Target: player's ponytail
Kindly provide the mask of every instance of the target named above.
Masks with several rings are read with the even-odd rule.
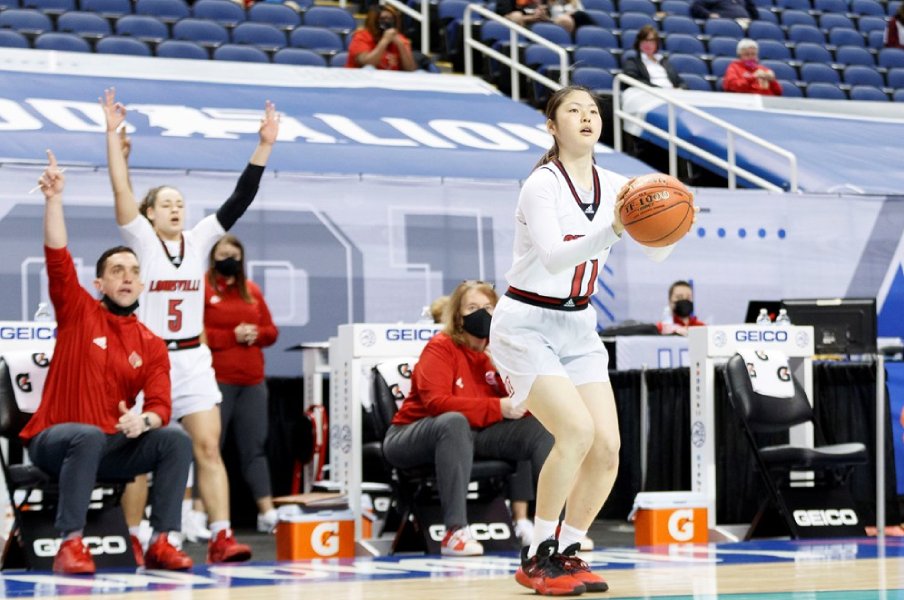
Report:
[[[589,94],[592,98],[596,98],[590,89],[584,86],[578,85],[571,85],[559,89],[550,95],[545,111],[545,116],[548,121],[555,121],[556,112],[563,102],[566,97],[572,92],[577,91],[583,91]],[[559,150],[557,140],[553,136],[553,145],[540,159],[534,166],[532,171],[558,158]]]

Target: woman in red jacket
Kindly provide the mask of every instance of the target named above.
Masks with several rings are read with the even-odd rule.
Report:
[[[446,534],[441,545],[442,555],[470,556],[483,554],[483,546],[470,536],[466,508],[467,487],[474,458],[530,462],[534,483],[553,443],[553,438],[533,416],[525,416],[525,408],[513,405],[487,351],[491,318],[498,296],[490,283],[467,281],[459,285],[450,296],[443,318],[444,330],[433,337],[424,348],[412,375],[411,391],[393,420],[383,443],[384,456],[390,464],[403,469],[434,463]],[[533,483],[509,490],[512,501],[530,501],[533,494]]]
[[[737,45],[737,51],[738,59],[728,65],[723,81],[723,89],[728,92],[745,93],[776,96],[782,96],[782,88],[780,83],[776,80],[775,73],[770,69],[758,63],[758,44],[755,40],[746,38],[740,40]]]
[[[216,378],[223,397],[220,407],[221,421],[221,448],[231,422],[241,425],[234,430],[242,472],[255,498],[259,512],[257,526],[259,531],[272,531],[276,524],[276,512],[273,505],[269,472],[265,449],[267,435],[268,395],[264,375],[264,359],[262,348],[272,345],[276,341],[278,333],[259,287],[246,278],[243,244],[234,236],[226,233],[210,252],[210,265],[206,279],[204,321],[207,343],[211,350]]]

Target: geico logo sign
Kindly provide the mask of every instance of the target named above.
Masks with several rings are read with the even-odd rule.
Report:
[[[793,513],[793,518],[798,525],[804,527],[818,527],[848,525],[858,525],[858,518],[855,512],[851,509],[827,509],[825,510],[813,509],[811,510],[795,510]]]
[[[431,328],[392,328],[386,330],[386,339],[390,341],[428,341],[439,331]]]
[[[753,330],[737,330],[735,333],[736,341],[743,342],[784,342],[788,341],[788,332],[783,330],[770,331],[770,330],[763,331]]]
[[[668,521],[668,532],[670,537],[677,542],[686,542],[692,540],[694,536],[694,525],[693,518],[694,514],[692,509],[676,509],[670,515]]]
[[[83,538],[84,544],[92,555],[112,555],[125,553],[127,548],[126,540],[121,536],[87,536]],[[39,538],[34,541],[33,546],[35,555],[39,557],[50,557],[55,556],[61,543],[59,539],[43,538]]]
[[[508,540],[511,536],[511,530],[508,524],[500,521],[495,523],[472,523],[469,527],[472,537],[478,541],[497,540]],[[446,530],[444,525],[434,525],[429,528],[429,534],[434,541],[441,542],[445,536]]]
[[[55,338],[55,328],[43,326],[33,327],[0,327],[0,339],[9,340],[51,340]]]

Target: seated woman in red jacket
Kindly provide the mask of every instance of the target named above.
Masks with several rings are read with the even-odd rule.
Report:
[[[728,92],[745,93],[778,96],[782,96],[782,87],[776,79],[774,72],[758,63],[758,43],[754,40],[745,38],[740,40],[737,45],[737,51],[738,59],[729,64],[723,79],[723,89]]]
[[[372,67],[384,70],[395,70],[414,71],[417,67],[411,48],[411,43],[401,32],[401,17],[396,9],[388,5],[372,7],[368,12],[364,26],[354,33],[349,44],[346,67],[351,68]]]
[[[514,407],[487,351],[491,318],[498,296],[490,284],[466,280],[451,294],[444,316],[444,330],[432,338],[425,347],[413,372],[411,390],[393,421],[383,443],[384,456],[390,464],[403,469],[434,463],[446,533],[441,546],[442,555],[470,556],[483,554],[483,546],[471,537],[468,527],[466,508],[467,487],[474,458],[530,462],[533,476],[529,486],[512,486],[510,493],[512,502],[532,500],[534,482],[553,444],[553,438],[533,416],[526,416],[524,407]]]
[[[268,431],[268,390],[265,382],[263,349],[276,341],[278,332],[259,287],[246,278],[243,244],[233,235],[226,233],[212,249],[205,290],[204,325],[217,382],[222,394],[220,443],[221,449],[231,423],[237,425],[233,429],[243,475],[255,499],[259,511],[257,525],[259,531],[272,532],[276,525],[277,515],[272,500],[270,474],[265,448]]]

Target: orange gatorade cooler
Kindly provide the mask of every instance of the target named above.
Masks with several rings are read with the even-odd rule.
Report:
[[[649,546],[679,543],[704,543],[708,542],[707,505],[705,499],[702,495],[687,491],[675,492],[643,492],[637,494],[630,518],[634,517],[636,546]]]
[[[297,560],[319,558],[351,558],[355,557],[354,520],[353,513],[349,510],[341,511],[323,511],[293,515],[286,520],[279,520],[276,530],[276,560]]]

